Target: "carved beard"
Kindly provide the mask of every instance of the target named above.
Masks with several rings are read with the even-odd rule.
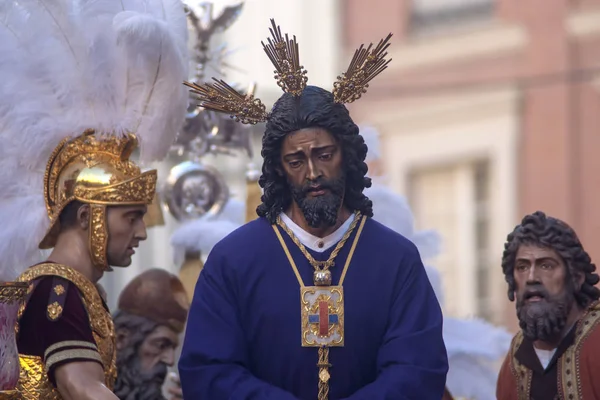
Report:
[[[118,366],[118,376],[114,392],[117,397],[121,400],[166,400],[162,394],[162,388],[168,371],[167,364],[159,363],[153,367],[150,371],[142,372],[138,357],[132,357],[124,364]]]
[[[566,287],[562,294],[551,296],[542,285],[536,285],[528,288],[526,292],[517,300],[516,308],[520,326],[525,336],[532,341],[548,341],[555,338],[562,333],[566,325],[568,316],[574,304],[575,300],[573,293],[570,287]],[[529,294],[536,293],[542,297],[540,301],[527,303],[525,301]]]
[[[308,182],[303,185],[297,186],[288,181],[294,201],[297,203],[301,210],[307,223],[312,227],[317,228],[325,226],[332,226],[336,224],[338,217],[338,212],[342,204],[345,188],[345,175],[343,174],[339,178],[329,179],[331,180],[320,179]],[[308,194],[311,190],[311,185],[318,185],[323,189],[329,190],[324,195],[316,197],[308,197]]]

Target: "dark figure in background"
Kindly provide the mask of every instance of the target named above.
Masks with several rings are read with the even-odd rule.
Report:
[[[600,307],[598,303],[600,291],[595,285],[600,281],[595,267],[573,229],[564,222],[539,212],[524,217],[522,221],[508,237],[502,261],[503,272],[509,287],[508,296],[511,301],[516,300],[516,308],[521,330],[514,338],[499,375],[496,398],[504,400],[515,400],[523,398],[538,400],[547,399],[596,399],[600,393],[600,382],[597,378],[600,367]]]
[[[179,278],[162,269],[151,269],[137,276],[123,291],[119,299],[118,310],[113,317],[117,339],[117,364],[118,376],[115,386],[115,394],[122,400],[164,400],[162,389],[166,379],[169,367],[174,365],[180,335],[185,325],[189,304],[185,290]],[[174,378],[174,387],[169,388],[170,400],[183,399],[178,380]]]

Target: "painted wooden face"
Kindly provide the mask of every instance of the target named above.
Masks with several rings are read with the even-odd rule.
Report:
[[[342,155],[339,147],[334,137],[327,131],[321,128],[308,128],[290,133],[284,140],[282,147],[282,162],[283,168],[288,179],[291,183],[298,186],[321,179],[325,180],[338,178],[341,174],[342,170]],[[312,196],[317,196],[321,193],[313,193]]]
[[[540,288],[540,291],[545,291],[548,296],[557,296],[562,294],[566,289],[567,267],[561,257],[553,250],[549,248],[532,245],[521,245],[517,252],[515,261],[514,276],[516,284],[516,297],[527,303],[542,301],[544,300],[544,293],[539,293],[532,296],[531,293],[535,293],[536,287]]]
[[[168,367],[175,365],[176,351],[179,345],[179,334],[170,327],[165,325],[156,325],[152,320],[146,320],[145,324],[129,327],[125,326],[117,327],[116,331],[117,337],[117,366],[119,374],[115,388],[115,394],[121,398],[127,398],[136,394],[136,398],[155,398],[157,393],[161,393],[162,387],[168,374]],[[149,326],[155,326],[153,330],[148,331]]]
[[[282,172],[285,176],[291,189],[293,199],[302,211],[307,222],[314,227],[320,227],[326,225],[332,226],[336,223],[338,212],[342,204],[345,190],[345,179],[342,149],[332,134],[321,128],[306,128],[291,133],[283,140],[281,155]]]
[[[550,341],[562,334],[565,328],[568,316],[575,303],[574,290],[566,264],[556,251],[547,247],[525,244],[520,246],[517,252],[515,261],[514,276],[516,285],[517,315],[524,334],[532,340]]]
[[[173,366],[175,362],[175,352],[179,344],[179,340],[177,332],[165,325],[160,325],[150,333],[143,341],[138,351],[138,356],[140,359],[140,365],[143,371],[146,372],[153,370],[155,366],[161,363],[167,366]]]
[[[139,206],[112,206],[107,208],[107,225],[108,233],[107,256],[108,264],[112,266],[123,267],[129,266],[132,261],[132,257],[135,252],[134,248],[138,247],[139,243],[147,238],[146,228],[144,218],[147,208],[144,204]]]

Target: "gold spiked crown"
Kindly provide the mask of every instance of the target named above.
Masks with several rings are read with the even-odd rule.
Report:
[[[348,69],[337,78],[332,91],[335,103],[351,103],[359,99],[367,90],[369,81],[386,69],[391,59],[386,59],[389,43],[392,33],[380,41],[375,47],[372,43],[367,47],[361,45],[355,52]],[[199,106],[211,110],[230,114],[236,121],[247,124],[254,124],[268,120],[269,115],[264,104],[250,93],[244,94],[240,93],[223,81],[213,78],[214,82],[201,84],[188,82],[183,83],[191,88],[191,92],[198,95]],[[299,62],[299,51],[295,36],[290,40],[288,35],[282,36],[280,27],[271,18],[271,37],[266,44],[262,42],[263,48],[275,68],[275,79],[284,92],[289,93],[295,96],[300,96],[307,84],[307,72]]]
[[[108,269],[105,252],[107,239],[104,207],[114,205],[149,205],[154,198],[157,176],[155,170],[143,172],[129,158],[138,145],[137,136],[130,134],[120,137],[97,137],[92,129],[75,138],[66,138],[56,147],[47,164],[44,180],[44,194],[47,211],[51,224],[39,246],[42,250],[54,247],[60,230],[59,216],[66,206],[75,200],[92,205],[90,224],[90,245],[95,264],[104,269]]]

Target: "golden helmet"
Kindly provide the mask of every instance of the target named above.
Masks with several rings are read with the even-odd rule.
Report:
[[[48,249],[54,247],[60,230],[60,215],[66,206],[75,200],[90,205],[90,224],[89,235],[90,249],[94,265],[103,270],[109,270],[106,255],[106,248],[108,240],[108,233],[106,225],[106,206],[147,205],[152,203],[155,192],[157,177],[156,170],[143,172],[129,159],[133,151],[137,148],[138,142],[135,135],[96,137],[94,130],[88,130],[78,137],[64,139],[55,149],[48,161],[44,178],[44,194],[47,213],[50,220],[50,226],[40,244],[40,249]]]

